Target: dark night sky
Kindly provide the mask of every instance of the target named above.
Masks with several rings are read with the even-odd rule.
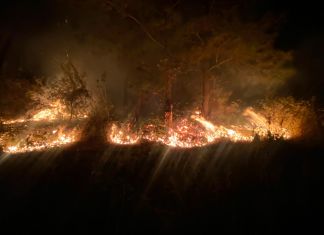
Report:
[[[287,14],[288,21],[286,27],[286,31],[284,36],[295,41],[301,40],[306,37],[323,33],[323,26],[322,22],[324,17],[322,12],[321,3],[315,0],[306,2],[300,1],[290,1],[268,0],[255,1],[245,4],[252,14],[258,15],[268,11],[288,13]],[[13,0],[4,2],[1,3],[1,18],[3,25],[15,23],[22,24],[27,22],[32,23],[34,27],[40,26],[55,22],[60,17],[60,13],[64,15],[64,5],[55,4],[55,1],[49,1],[33,0],[29,1],[19,0]],[[184,1],[184,7],[191,8],[195,11],[200,8],[204,9],[209,5],[212,0],[197,1],[199,0],[191,1]],[[239,1],[223,1],[222,2],[241,2]],[[227,5],[223,3],[219,3],[220,6]]]
[[[322,91],[324,87],[324,74],[322,65],[324,64],[324,24],[323,26],[324,16],[320,1],[288,1],[268,0],[258,4],[257,3],[259,11],[255,12],[264,12],[269,11],[281,13],[285,15],[286,21],[279,33],[277,41],[277,47],[284,50],[295,50],[295,65],[298,70],[297,74],[287,85],[286,89],[291,90],[294,95],[302,97],[309,97],[313,95],[316,95],[320,102],[324,103],[324,96]]]
[[[259,1],[253,0],[243,4],[247,9],[249,15],[256,18],[266,12],[270,12],[281,13],[286,15],[287,20],[280,34],[279,41],[280,47],[287,49],[295,49],[311,38],[315,38],[323,35],[324,29],[322,22],[324,22],[324,16],[321,9],[321,4],[316,1],[309,1],[305,2],[299,1],[290,1],[268,0]],[[69,14],[62,3],[58,4],[52,1],[31,0],[33,1],[14,0],[10,1],[2,1],[0,11],[1,27],[22,32],[28,31],[33,32],[44,30],[54,24],[64,16]],[[203,13],[213,0],[195,1],[191,0],[180,3],[184,9],[191,9],[191,15],[198,12]],[[226,1],[215,1],[217,6],[229,5],[229,2],[237,3],[245,1]]]
[[[242,3],[245,14],[251,18],[256,20],[261,16],[267,12],[285,15],[286,20],[281,30],[276,44],[279,49],[286,50],[295,50],[295,64],[299,72],[296,78],[292,79],[288,86],[293,93],[299,96],[310,96],[315,93],[319,98],[323,100],[323,96],[321,91],[323,87],[323,77],[322,66],[324,63],[324,47],[323,43],[324,35],[324,26],[323,28],[324,16],[319,1],[281,1],[277,0],[249,1],[215,1],[215,4],[219,6],[225,5],[229,2],[238,3]],[[59,5],[53,1],[34,1],[12,0],[1,3],[0,16],[0,21],[1,33],[0,42],[3,43],[6,37],[11,34],[15,37],[14,43],[20,43],[30,36],[39,34],[55,26],[60,22],[64,22],[65,17],[69,17],[71,13],[64,5],[64,0]],[[203,14],[210,4],[211,0],[207,0],[201,1],[198,0],[194,1],[184,1],[180,2],[182,8],[190,14]]]

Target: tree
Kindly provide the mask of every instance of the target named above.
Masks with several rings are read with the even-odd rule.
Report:
[[[129,59],[134,63],[145,64],[151,67],[157,66],[159,70],[154,77],[160,77],[165,86],[165,99],[164,106],[167,126],[172,122],[173,102],[172,91],[176,76],[172,75],[172,70],[176,70],[181,63],[181,73],[190,73],[194,70],[201,84],[200,92],[201,96],[201,109],[204,116],[209,117],[217,107],[215,103],[215,83],[228,83],[228,90],[232,90],[232,98],[238,97],[248,100],[260,99],[265,95],[273,94],[294,71],[289,65],[292,59],[292,53],[275,50],[274,43],[277,30],[280,25],[280,18],[265,16],[257,21],[246,21],[240,18],[239,8],[230,8],[230,5],[217,10],[213,5],[207,14],[186,16],[185,10],[179,2],[170,4],[164,3],[158,8],[150,1],[129,1],[121,2],[113,1],[108,1],[108,6],[132,26],[125,30],[133,36],[127,36],[123,43]],[[162,60],[178,61],[167,65],[161,65]],[[195,86],[192,93],[197,94]],[[185,79],[182,84],[187,85]]]
[[[0,44],[0,74],[2,71],[2,67],[6,58],[6,56],[10,47],[12,43],[13,39],[12,35],[10,35],[6,37],[3,43]]]
[[[84,76],[80,74],[69,58],[66,62],[61,65],[62,70],[64,75],[61,79],[62,83],[66,86],[62,89],[61,85],[57,87],[61,94],[63,95],[62,98],[65,104],[68,104],[69,109],[70,113],[70,121],[73,116],[77,116],[80,112],[83,109],[87,106],[89,101],[90,95],[86,87],[84,80]]]
[[[294,70],[288,66],[291,62],[292,56],[290,52],[279,51],[274,48],[274,43],[276,36],[274,28],[278,27],[278,23],[275,18],[267,16],[257,22],[245,22],[238,18],[239,15],[236,9],[231,9],[233,10],[220,12],[218,14],[206,16],[193,20],[187,24],[182,33],[183,37],[188,39],[182,43],[187,47],[178,55],[182,61],[186,61],[189,67],[195,67],[200,73],[202,88],[202,112],[207,118],[210,114],[211,84],[211,80],[226,80],[231,82],[232,89],[242,94],[248,98],[261,98],[257,95],[271,94],[289,77],[293,74]]]
[[[33,100],[33,102],[36,107],[35,109],[52,108],[57,108],[56,113],[62,118],[67,118],[67,114],[70,121],[74,118],[83,117],[90,112],[91,101],[91,97],[84,80],[85,75],[81,75],[70,59],[69,57],[65,62],[61,64],[62,74],[54,79],[50,80],[40,79],[37,80],[36,83],[29,93],[29,97]],[[56,103],[59,102],[59,105]]]
[[[269,130],[278,137],[283,134],[288,134],[292,137],[297,138],[303,136],[311,139],[315,139],[320,132],[318,123],[316,122],[317,118],[317,115],[311,101],[307,100],[297,100],[292,97],[280,97],[282,98],[261,100],[259,103],[258,112],[266,118],[268,127]],[[281,133],[286,130],[289,133]]]
[[[173,91],[172,93],[173,88],[173,84],[177,77],[180,72],[180,68],[178,63],[175,61],[164,59],[158,64],[159,69],[162,71],[162,75],[165,82],[165,94],[164,111],[165,125],[168,127],[172,127],[173,117]]]

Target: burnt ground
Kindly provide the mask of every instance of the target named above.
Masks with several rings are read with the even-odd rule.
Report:
[[[220,143],[216,145],[199,149],[183,150],[169,149],[165,147],[146,144],[128,147],[112,146],[96,146],[92,143],[81,143],[63,150],[6,156],[2,155],[0,159],[0,227],[1,231],[23,234],[50,233],[60,234],[68,232],[72,234],[86,233],[128,234],[148,233],[153,234],[187,233],[204,234],[216,233],[253,234],[270,234],[304,232],[305,234],[320,233],[319,229],[323,231],[323,200],[324,148],[315,144],[313,146],[279,141],[262,143],[242,144]]]

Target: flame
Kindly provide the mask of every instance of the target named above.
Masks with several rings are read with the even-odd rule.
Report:
[[[244,111],[243,115],[247,117],[252,125],[253,128],[255,133],[262,137],[266,137],[270,135],[278,137],[281,137],[285,139],[288,139],[292,137],[292,135],[288,130],[277,123],[270,123],[265,117],[260,114],[256,113],[252,108],[248,108]]]
[[[2,124],[7,125],[15,124],[19,123],[23,123],[26,122],[26,119],[22,118],[18,118],[20,119],[15,119],[2,121]]]
[[[245,126],[239,126],[231,125],[230,128],[222,125],[216,125],[204,118],[198,110],[190,116],[194,123],[188,119],[183,119],[175,123],[172,128],[168,128],[166,132],[161,131],[158,126],[151,124],[144,126],[141,131],[133,132],[129,124],[119,125],[113,124],[108,132],[108,141],[115,144],[127,144],[127,145],[140,143],[141,141],[156,142],[172,147],[188,148],[204,146],[222,140],[226,140],[234,142],[252,142],[256,135],[262,138],[266,138],[270,135],[287,139],[292,137],[288,130],[276,124],[268,125],[265,117],[254,112],[250,107],[243,112],[243,116],[247,117],[247,122]]]
[[[134,134],[130,133],[129,129],[129,127],[127,131],[122,129],[123,128],[117,128],[119,127],[115,124],[113,124],[111,128],[111,131],[109,136],[111,141],[116,144],[127,145],[135,144],[139,142],[140,138],[140,137]]]
[[[47,129],[44,130],[47,134],[40,135],[36,130],[34,133],[26,133],[25,137],[19,139],[19,141],[14,144],[3,145],[3,151],[6,153],[19,153],[37,151],[58,147],[73,143],[79,138],[80,132],[77,127],[70,130],[62,126],[49,132]]]
[[[79,126],[74,126],[79,124],[84,119],[89,117],[85,114],[80,115],[76,118],[78,124],[73,124],[73,128],[69,128],[61,123],[67,123],[70,118],[70,114],[68,113],[65,105],[59,100],[57,100],[49,105],[49,106],[37,112],[30,118],[21,118],[3,121],[2,123],[7,131],[0,133],[0,146],[2,146],[3,152],[10,153],[18,153],[36,151],[62,146],[76,142],[79,138],[81,130]]]
[[[157,142],[168,146],[186,148],[199,147],[207,145],[221,139],[227,139],[234,142],[241,141],[252,141],[254,137],[252,135],[248,136],[242,134],[235,130],[227,128],[223,126],[217,126],[206,120],[198,113],[190,116],[194,123],[188,119],[183,119],[177,122],[173,127],[168,129],[166,133],[159,131],[157,126],[151,124],[146,126],[140,132],[132,132],[129,124],[126,124],[127,128],[123,127],[124,126],[119,127],[114,123],[108,131],[108,141],[117,144],[135,144],[142,141]]]
[[[217,125],[204,118],[198,110],[188,118],[183,118],[175,121],[168,127],[161,125],[148,124],[136,132],[130,123],[113,123],[107,131],[107,138],[109,142],[121,145],[132,145],[140,143],[144,141],[149,142],[154,142],[173,147],[188,148],[205,146],[219,141],[224,140],[235,142],[252,142],[256,135],[262,138],[268,138],[269,136],[280,137],[287,139],[292,138],[292,134],[280,125],[276,123],[271,123],[262,115],[256,112],[252,108],[248,108],[242,113],[246,120],[246,124],[242,126],[232,125],[231,126]],[[9,130],[16,128],[27,127],[30,123],[26,122],[37,122],[26,131],[13,138],[10,132],[5,133],[0,133],[0,143],[4,152],[13,153],[30,152],[62,146],[72,143],[78,140],[80,135],[80,127],[67,128],[61,124],[63,120],[68,120],[69,115],[66,111],[66,107],[59,101],[51,103],[50,107],[42,109],[36,113],[30,118],[22,118],[11,120],[3,121],[2,124],[7,125]],[[77,117],[79,121],[87,118],[86,113]],[[52,125],[43,127],[40,125],[48,125]]]
[[[42,121],[44,120],[49,121],[58,119],[60,117],[67,116],[67,114],[65,111],[65,107],[59,100],[55,102],[53,102],[50,106],[50,108],[48,108],[41,110],[32,117],[31,120],[36,121]]]
[[[4,120],[1,122],[5,125],[9,125],[22,123],[29,122],[36,122],[45,121],[47,122],[59,120],[63,120],[70,119],[70,114],[67,110],[66,106],[59,100],[58,100],[51,103],[48,108],[44,108],[37,112],[30,118],[21,118],[8,120]],[[75,118],[80,119],[85,119],[89,117],[86,113],[82,113]]]

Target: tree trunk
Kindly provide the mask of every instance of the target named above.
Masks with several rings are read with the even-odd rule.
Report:
[[[70,101],[70,122],[72,120],[73,114],[73,101]]]
[[[12,35],[9,35],[4,41],[3,45],[1,45],[0,52],[0,73],[2,69],[2,67],[3,65],[7,54],[13,40],[13,39]]]
[[[323,122],[324,118],[323,113],[320,112],[320,108],[317,101],[315,96],[313,96],[311,100],[312,109],[314,110],[316,121],[316,129],[318,129],[321,131],[318,131],[320,139],[324,138],[323,137],[324,130],[323,126]]]
[[[125,109],[127,108],[128,104],[128,79],[126,78],[124,79],[123,88],[123,105]]]
[[[172,93],[172,76],[168,76],[167,79],[166,88],[166,92],[165,97],[166,95],[165,106],[165,112],[164,110],[165,118],[165,125],[168,127],[172,127],[173,115],[173,110]]]
[[[137,126],[140,120],[140,118],[142,111],[143,106],[145,98],[145,95],[143,91],[140,92],[140,93],[138,102],[135,108],[134,115],[131,126]]]
[[[208,118],[210,115],[210,105],[211,91],[210,80],[207,73],[205,69],[202,72],[202,115],[206,118]]]

